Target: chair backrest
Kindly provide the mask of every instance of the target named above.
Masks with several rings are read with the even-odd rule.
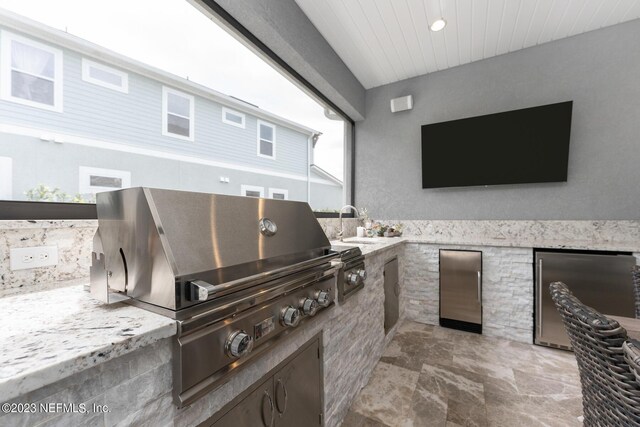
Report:
[[[635,317],[640,319],[640,266],[637,265],[632,268],[632,276],[634,288],[635,304]]]
[[[562,318],[577,360],[580,374],[583,398],[584,426],[640,426],[640,385],[625,358],[622,346],[628,338],[625,329],[620,326],[618,322],[581,303],[562,282],[555,282],[550,285],[551,296]]]

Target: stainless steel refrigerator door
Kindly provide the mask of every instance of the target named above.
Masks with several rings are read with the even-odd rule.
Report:
[[[477,324],[482,324],[482,292],[481,288],[482,258],[481,252],[471,251],[440,250],[440,318],[448,319]]]
[[[536,287],[535,344],[552,345],[570,348],[570,344],[561,319],[549,293],[549,283],[560,281],[566,284],[575,296],[585,304],[605,314],[635,318],[634,294],[631,273],[636,258],[626,255],[603,255],[562,252],[536,252],[535,265],[536,269]]]

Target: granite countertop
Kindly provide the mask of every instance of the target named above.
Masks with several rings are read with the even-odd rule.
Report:
[[[176,323],[172,319],[122,303],[107,305],[93,299],[82,285],[4,298],[0,298],[0,320],[3,327],[0,333],[0,396],[5,401],[34,390],[91,367],[131,352],[161,339],[172,336],[176,333]]]
[[[451,246],[479,246],[502,247],[535,248],[546,248],[578,250],[596,250],[638,252],[638,246],[621,244],[616,242],[601,242],[597,244],[590,241],[577,241],[573,240],[569,242],[561,240],[522,240],[502,238],[464,239],[452,239],[446,236],[403,236],[401,237],[374,237],[370,238],[366,237],[360,238],[353,237],[344,239],[344,242],[337,241],[331,241],[332,245],[356,245],[360,247],[365,257],[401,243],[412,243]]]
[[[403,237],[374,237],[370,238],[366,237],[362,238],[352,237],[351,238],[347,238],[343,241],[336,240],[331,242],[332,245],[341,246],[356,246],[360,247],[363,254],[366,258],[378,253],[378,252],[397,246],[408,240]]]

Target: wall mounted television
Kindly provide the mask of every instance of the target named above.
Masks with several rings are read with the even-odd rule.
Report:
[[[422,125],[422,188],[434,188],[534,183],[567,182],[569,147],[573,101],[559,103],[426,125]]]

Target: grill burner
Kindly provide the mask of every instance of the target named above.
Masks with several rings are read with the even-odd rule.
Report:
[[[97,194],[98,228],[95,238],[91,272],[91,290],[93,295],[106,302],[123,301],[177,319],[178,332],[174,347],[174,395],[177,406],[185,406],[224,383],[239,368],[274,345],[282,338],[323,310],[334,305],[338,272],[341,265],[338,253],[330,249],[330,243],[307,203],[144,188],[134,188]]]
[[[338,301],[342,302],[359,290],[363,288],[367,275],[365,268],[364,257],[360,248],[356,246],[349,246],[335,245],[330,248],[340,255],[340,260],[343,264],[341,274],[338,275]]]

